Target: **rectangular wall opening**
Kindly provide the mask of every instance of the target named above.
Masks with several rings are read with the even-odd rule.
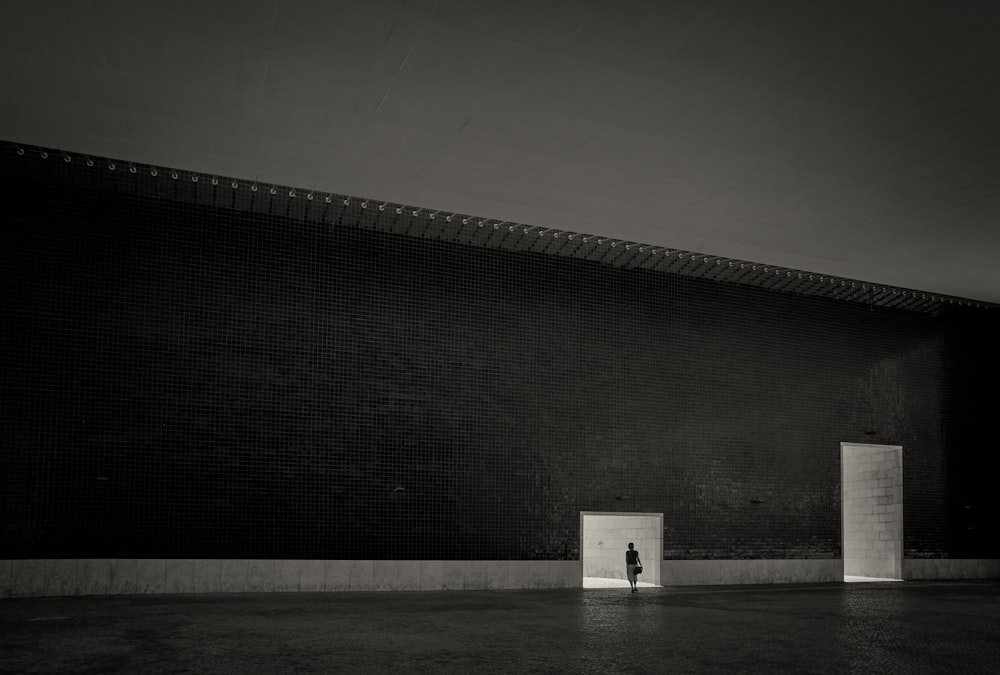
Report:
[[[841,443],[842,490],[842,548],[844,581],[899,581],[902,577],[903,522],[902,483],[902,446]]]
[[[663,513],[633,513],[581,512],[581,556],[584,588],[599,588],[628,587],[625,560],[625,553],[630,542],[634,544],[643,565],[643,573],[637,577],[639,588],[659,586],[662,551]]]

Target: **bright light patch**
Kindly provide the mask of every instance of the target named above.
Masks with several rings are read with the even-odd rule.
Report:
[[[583,588],[627,588],[631,586],[627,580],[609,578],[591,577],[583,577]],[[650,587],[656,587],[658,585],[646,582],[638,581],[637,586],[641,588]]]

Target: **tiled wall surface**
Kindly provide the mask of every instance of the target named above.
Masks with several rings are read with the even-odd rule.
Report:
[[[506,589],[580,587],[582,578],[580,563],[573,561],[468,561],[294,560],[60,559],[41,560],[0,560],[0,598],[84,595],[146,594],[155,593],[379,591]]]
[[[902,448],[870,445],[845,445],[843,452],[843,526],[844,538],[843,555],[845,575],[897,579],[901,578],[903,519]]]
[[[9,167],[0,167],[5,238],[0,250],[0,310],[5,326],[0,358],[0,559],[302,560],[580,560],[580,511],[664,513],[663,554],[667,559],[836,558],[840,557],[840,442],[890,443],[905,446],[905,554],[915,557],[1000,558],[997,509],[990,479],[999,467],[988,413],[995,407],[996,320],[990,312],[964,308],[933,316],[523,252],[495,250],[366,230],[363,212],[336,224],[300,221],[280,204],[257,213],[148,197],[23,180]]]

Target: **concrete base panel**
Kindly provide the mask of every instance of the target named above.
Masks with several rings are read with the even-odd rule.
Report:
[[[300,572],[299,590],[303,592],[320,592],[324,590],[325,576],[325,561],[319,560],[302,560]]]
[[[105,595],[162,593],[391,591],[580,588],[582,583],[582,563],[578,561],[440,561],[246,560],[179,560],[175,559],[101,560],[50,559],[46,560],[0,560],[0,598],[81,595]]]
[[[51,559],[45,560],[0,560],[0,599],[48,596],[163,593],[248,592],[387,591],[573,588],[582,585],[582,562],[576,561],[408,561],[272,560],[140,560]],[[661,578],[663,586],[843,582],[842,563],[839,559],[773,560],[661,560]],[[1000,579],[1000,559],[903,559],[903,580]]]
[[[766,560],[666,560],[661,563],[661,585],[666,586],[742,584],[799,583],[839,582],[843,580],[842,563],[841,559],[770,559]]]
[[[25,597],[39,597],[45,595],[45,571],[46,561],[39,559],[12,560],[9,592],[8,597],[14,598]]]
[[[951,580],[974,579],[1000,579],[1000,559],[903,559],[902,564],[903,580]]]
[[[73,595],[107,595],[110,583],[110,561],[106,559],[79,559],[75,579],[78,587]]]

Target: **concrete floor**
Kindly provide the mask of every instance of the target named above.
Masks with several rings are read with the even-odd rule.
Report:
[[[458,672],[467,674],[486,672],[681,673],[700,672],[889,673],[997,673],[1000,662],[1000,582],[911,582],[796,586],[651,588],[632,595],[627,589],[516,591],[121,596],[0,600],[0,672],[222,672],[245,673],[312,672]]]

